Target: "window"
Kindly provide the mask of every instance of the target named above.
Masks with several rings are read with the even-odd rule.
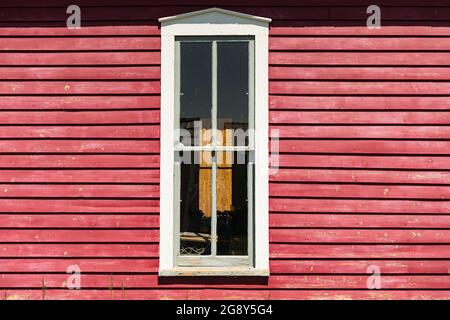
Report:
[[[214,8],[183,15],[161,19],[162,29],[161,134],[161,184],[160,275],[268,275],[268,60],[268,19]]]

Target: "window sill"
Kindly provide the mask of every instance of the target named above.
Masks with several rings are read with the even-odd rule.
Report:
[[[159,276],[164,277],[173,277],[206,276],[236,276],[259,277],[267,277],[271,274],[268,269],[243,268],[241,267],[237,268],[221,267],[177,267],[179,268],[165,269],[159,269]]]

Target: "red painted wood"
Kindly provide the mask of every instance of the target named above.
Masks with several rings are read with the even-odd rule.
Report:
[[[367,6],[373,3],[368,0],[304,0],[300,2],[295,0],[279,0],[276,5],[283,6],[301,7],[316,6],[331,6],[335,7],[346,6]],[[70,0],[47,0],[41,3],[31,4],[26,0],[17,0],[14,2],[7,0],[1,0],[0,4],[5,7],[55,7],[64,7],[71,3]],[[419,7],[442,6],[447,4],[446,0],[396,0],[396,6],[402,6],[411,7],[409,6]],[[223,6],[225,5],[240,6],[250,6],[254,7],[269,6],[272,2],[265,0],[248,0],[244,2],[237,0],[217,0],[213,3]],[[150,2],[143,0],[129,0],[126,5],[153,7],[160,7],[164,5],[180,6],[180,0],[157,0]],[[104,6],[118,6],[123,5],[123,1],[119,0],[79,0],[79,4],[87,7]],[[195,0],[189,3],[196,6],[210,5],[212,3],[207,0]],[[378,4],[386,6],[392,5],[392,2],[385,0],[379,0]]]
[[[450,180],[450,173],[445,171],[415,171],[417,170],[403,171],[363,170],[339,169],[281,169],[275,171],[271,176],[270,181],[277,181],[304,182],[329,182],[362,183],[383,183],[418,184],[443,184],[448,185]]]
[[[328,111],[324,112],[304,111],[272,111],[270,114],[270,122],[274,124],[289,124],[293,123],[300,124],[440,124],[445,125],[449,123],[450,119],[450,112],[406,112],[402,111],[394,112],[355,112],[336,112]]]
[[[4,124],[14,125],[21,124],[79,124],[83,125],[108,124],[129,124],[146,123],[159,124],[160,118],[160,114],[159,110],[139,110],[131,111],[112,110],[108,111],[100,111],[96,112],[84,111],[77,112],[53,111],[31,112],[33,111],[18,111],[2,112],[0,115],[0,121]]]
[[[100,21],[119,21],[126,25],[133,21],[147,23],[150,21],[156,24],[159,17],[169,16],[199,10],[211,7],[211,3],[200,5],[195,5],[183,3],[179,3],[175,6],[127,6],[122,3],[122,7],[114,7],[110,9],[106,7],[86,7],[83,16],[86,23]],[[290,20],[294,19],[313,20],[323,20],[328,19],[328,8],[310,6],[307,11],[300,7],[278,7],[268,6],[246,7],[239,4],[234,6],[229,4],[221,5],[225,9],[238,11],[259,16],[270,17],[279,20]],[[58,21],[65,22],[67,18],[66,12],[60,8],[48,7],[50,8],[4,8],[5,15],[2,20],[6,22],[15,21],[22,17],[22,22],[33,21],[38,21],[43,22],[52,21]]]
[[[450,80],[450,69],[446,68],[382,68],[363,68],[359,67],[351,68],[347,67],[339,68],[322,68],[300,67],[271,67],[269,70],[269,78],[275,80],[333,80],[337,79],[342,80],[420,80]]]
[[[0,52],[0,61],[2,61],[2,65],[21,66],[27,66],[34,65],[38,66],[61,65],[140,65],[147,64],[160,65],[160,52],[149,52],[78,52],[48,53],[4,53]]]
[[[24,273],[31,272],[45,272],[49,270],[53,270],[56,272],[66,273],[69,266],[77,265],[83,273],[94,272],[104,272],[108,273],[125,272],[148,273],[156,273],[158,266],[158,260],[149,258],[147,259],[94,259],[24,259],[0,259],[0,272],[20,272]]]
[[[450,202],[446,201],[441,202],[418,200],[364,200],[318,199],[272,199],[269,203],[269,210],[276,212],[322,212],[326,213],[331,212],[340,212],[347,213],[351,212],[374,213],[393,213],[444,214],[450,213]]]
[[[428,50],[448,50],[450,47],[450,43],[449,39],[429,38],[379,38],[361,38],[353,37],[349,38],[345,37],[341,38],[337,37],[285,37],[281,38],[275,37],[271,37],[269,44],[270,50],[360,50],[364,51],[371,50],[390,50],[394,51],[405,50],[415,50],[419,51]]]
[[[271,52],[269,55],[269,63],[273,65],[316,65],[320,66],[327,65],[363,65],[402,66],[406,65],[429,66],[433,65],[444,66],[449,66],[450,53],[416,52],[364,52],[353,53],[343,52]]]
[[[367,271],[369,266],[375,265],[379,267],[382,273],[387,274],[447,274],[450,263],[448,260],[424,260],[420,261],[414,260],[359,260],[355,261],[343,260],[272,260],[270,265],[272,273],[276,274],[281,273],[306,274],[331,274],[335,273],[344,274],[362,274],[367,275]]]
[[[357,111],[357,109],[362,110],[410,110],[425,111],[430,109],[435,110],[447,110],[450,106],[450,101],[444,97],[415,96],[411,97],[383,96],[319,96],[301,96],[271,95],[269,101],[270,109],[284,109],[303,110],[301,109],[325,110],[332,109]]]
[[[403,243],[426,244],[431,243],[436,244],[449,242],[450,231],[446,230],[390,230],[357,230],[341,230],[305,229],[301,230],[289,229],[272,229],[270,233],[270,241],[274,243],[355,243],[359,244],[370,243]]]
[[[270,265],[272,274],[284,274],[288,273],[297,274],[367,274],[367,268],[372,265],[378,265],[383,273],[394,274],[415,274],[419,273],[434,274],[446,274],[450,264],[449,260],[425,260],[421,261],[413,260],[363,260],[353,261],[345,260],[341,261],[337,260],[272,260]],[[112,273],[130,272],[143,273],[157,273],[158,259],[117,259],[4,259],[0,260],[0,272],[39,272],[44,273],[48,270],[54,270],[55,272],[66,273],[69,266],[74,265],[78,265],[83,273],[95,272]]]
[[[101,170],[97,169],[61,170],[39,170],[35,169],[29,170],[20,170],[2,169],[0,172],[0,182],[5,183],[78,183],[159,183],[160,171],[155,169],[149,170],[103,169]]]
[[[12,124],[11,126],[0,126],[0,137],[13,139],[16,138],[35,138],[39,139],[58,138],[77,138],[81,139],[86,138],[96,138],[100,139],[115,138],[129,139],[136,138],[140,139],[144,138],[151,139],[160,138],[160,129],[159,124],[127,125],[128,124],[113,126],[85,126],[81,125],[74,126],[68,125],[50,126],[52,125],[44,126],[20,126],[20,130]],[[27,160],[22,158],[16,158],[20,159]]]
[[[293,126],[273,125],[270,129],[273,136],[277,136],[281,138],[325,138],[380,139],[386,138],[387,139],[450,139],[450,126],[425,126],[421,127],[395,126],[344,126]]]
[[[327,168],[348,168],[387,169],[408,169],[412,170],[431,169],[448,170],[450,167],[447,157],[409,156],[384,156],[362,155],[364,156],[354,155],[345,156],[337,155],[310,155],[284,154],[278,156],[278,165],[282,167]],[[411,178],[432,177],[432,173],[423,172],[422,176],[416,172],[412,172]],[[363,172],[355,171],[355,178],[367,175]],[[395,177],[404,177],[400,172],[395,172],[391,174]],[[376,172],[370,173],[379,176]]]
[[[354,35],[363,36],[403,36],[407,35],[412,36],[450,36],[450,28],[446,27],[416,26],[394,26],[386,25],[379,29],[370,29],[365,26],[353,27],[347,27],[343,26],[338,28],[334,27],[305,27],[301,28],[287,27],[272,27],[270,30],[270,35],[275,36],[333,36],[356,36]]]
[[[23,96],[19,98],[12,96],[0,96],[0,110],[14,110],[18,109],[23,110],[89,110],[122,109],[142,109],[146,108],[151,109],[159,109],[160,105],[160,96],[102,96],[101,99],[97,96],[92,96]]]
[[[3,168],[150,168],[159,169],[159,155],[84,155],[30,155],[26,156],[20,155],[2,155],[0,158],[0,167]]]
[[[39,26],[32,28],[0,28],[0,35],[5,36],[84,36],[88,35],[116,36],[145,35],[156,36],[160,36],[160,28],[156,25],[147,25],[129,26],[115,25],[113,26],[84,26],[78,29],[69,29],[66,27],[39,27]],[[25,6],[30,3],[27,2],[22,4]],[[57,5],[61,5],[62,3],[58,1]],[[83,7],[90,3],[82,4]],[[8,5],[2,3],[1,6]],[[68,2],[67,6],[71,4]],[[19,7],[19,4],[15,5]],[[39,4],[35,4],[37,7]]]
[[[352,299],[363,300],[419,300],[442,299],[449,299],[450,295],[450,290],[444,290],[435,291],[425,290],[404,290],[402,291],[392,290],[301,290],[227,290],[221,289],[176,290],[158,289],[125,290],[117,289],[111,290],[107,289],[77,290],[49,289],[44,293],[39,289],[32,290],[14,289],[6,291],[6,298],[9,300],[28,300],[32,299],[41,300],[65,300],[69,299],[90,300],[122,300],[126,299],[141,300],[151,300],[155,299],[162,300],[212,300],[216,299],[221,300],[267,300],[280,299],[287,300],[292,299],[297,300],[301,299],[306,300],[324,299],[331,300],[348,300]]]
[[[158,243],[159,239],[159,230],[75,230],[2,230],[2,243],[20,243],[24,242],[29,243],[59,243],[63,242],[68,243],[73,242],[80,243]]]
[[[160,50],[160,41],[159,37],[99,37],[91,38],[87,37],[79,38],[75,37],[63,38],[56,37],[54,38],[0,38],[0,51],[22,51],[26,50],[33,51],[63,51],[86,50],[100,50],[104,51],[121,50]],[[8,10],[6,9],[5,15],[6,15]],[[3,16],[3,21],[6,16]]]
[[[339,259],[347,258],[364,259],[383,259],[387,258],[392,259],[414,258],[423,259],[446,259],[450,258],[450,245],[443,244],[429,245],[407,245],[393,244],[389,245],[385,244],[271,244],[271,258],[309,259],[324,258],[330,259],[334,258]]]
[[[328,154],[337,153],[357,153],[380,154],[440,154],[445,155],[450,154],[450,142],[444,141],[396,141],[374,140],[367,141],[343,140],[279,140],[279,148],[280,152],[305,153],[324,153]]]
[[[326,184],[320,185],[296,184],[290,184],[272,183],[270,186],[270,195],[280,197],[282,196],[287,197],[291,196],[314,197],[341,198],[371,198],[400,199],[404,198],[409,199],[439,199],[441,200],[450,198],[450,187],[446,186],[386,186],[367,186],[363,188],[359,185],[331,185]]]
[[[34,82],[12,82],[0,81],[0,94],[9,94],[13,95],[22,94],[63,94],[67,95],[76,94],[149,94],[157,94],[160,90],[160,83],[157,81],[127,82],[123,81],[105,82],[77,82],[73,81],[47,82],[38,81]]]
[[[47,197],[80,198],[155,198],[159,197],[159,185],[74,185],[16,185],[0,184],[0,197],[3,198],[28,197],[34,197],[38,198]]]
[[[53,257],[68,258],[72,257],[97,258],[110,257],[118,258],[122,257],[125,258],[129,257],[140,258],[154,258],[158,257],[159,253],[158,245],[154,244],[48,244],[43,243],[39,244],[0,244],[0,257],[26,257],[30,258],[39,257]]]
[[[87,199],[79,200],[57,199],[52,200],[46,199],[0,199],[0,204],[1,212],[5,213],[14,212],[18,213],[23,212],[35,213],[50,212],[54,213],[65,212],[69,213],[74,212],[97,213],[121,213],[125,212],[132,213],[155,213],[159,212],[159,200],[107,200],[103,199],[99,200],[93,200]]]
[[[136,79],[155,79],[159,80],[160,76],[160,68],[155,66],[149,67],[106,67],[102,68],[96,67],[83,67],[67,68],[63,67],[55,68],[0,68],[1,79],[16,80],[30,79],[39,80],[45,79],[54,80],[73,80],[78,79],[82,80],[91,79],[123,80]]]
[[[294,213],[286,213],[282,214],[270,214],[270,227],[307,228],[395,228],[401,229],[404,228],[442,228],[440,229],[449,228],[450,224],[450,217],[446,216],[435,216],[430,219],[430,215],[385,214],[342,214],[336,213],[326,214],[306,213],[302,214]]]
[[[406,82],[397,82],[394,87],[391,82],[323,82],[301,81],[278,81],[269,83],[269,92],[272,94],[294,94],[298,95],[305,94],[325,94],[329,95],[338,94],[352,94],[361,95],[368,94],[391,95],[398,94],[427,95],[445,95],[450,93],[450,84],[446,83],[439,83],[417,82],[412,83]],[[0,82],[0,89],[2,88]]]
[[[436,20],[447,20],[450,13],[450,8],[447,7],[443,8],[435,8],[431,7],[425,8],[421,8],[421,10],[417,10],[414,8],[392,8],[387,8],[383,19],[390,20],[401,20],[405,21],[412,20],[425,20],[429,19]],[[364,16],[364,13],[366,13],[367,7],[356,7],[346,8],[338,7],[334,7],[330,9],[330,18],[333,19],[358,20],[360,16]]]
[[[260,289],[267,288],[290,289],[325,289],[332,287],[339,289],[367,289],[368,275],[362,276],[353,276],[349,275],[341,276],[321,276],[315,275],[310,277],[306,276],[274,276],[270,277],[268,285],[260,284],[218,284],[210,285],[211,288],[246,289]],[[108,284],[115,288],[146,288],[150,289],[163,288],[187,288],[200,289],[205,288],[205,284],[174,284],[166,285],[158,284],[158,277],[154,275],[87,275],[81,274],[80,279],[83,286],[90,289],[108,287]],[[21,288],[41,288],[44,281],[46,288],[66,288],[69,276],[67,275],[54,275],[48,274],[34,275],[12,274],[4,274],[0,276],[0,284],[2,287]],[[409,276],[401,277],[384,275],[381,279],[381,287],[385,289],[422,289],[427,286],[434,289],[448,289],[450,282],[450,276]],[[18,281],[20,278],[24,278],[22,282]]]
[[[70,214],[22,214],[16,214],[0,214],[0,225],[4,228],[63,228],[75,228],[79,229],[88,228],[107,228],[111,229],[120,228],[152,228],[157,229],[159,226],[159,214],[134,215],[127,213],[122,214],[108,215],[94,214],[96,215]]]
[[[0,140],[0,153],[126,153],[159,153],[159,141],[155,140],[148,141],[134,140],[84,140],[47,140],[43,141],[23,140]]]

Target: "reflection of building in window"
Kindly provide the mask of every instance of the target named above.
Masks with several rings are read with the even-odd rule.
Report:
[[[219,212],[232,212],[232,152],[216,152],[217,162],[216,189],[216,210]],[[200,163],[199,178],[200,184],[199,207],[206,217],[211,217],[212,213],[210,204],[212,193],[212,178],[211,171],[212,165],[211,152],[207,151],[200,152]],[[226,129],[224,130],[218,130],[217,139],[217,144],[223,146],[232,146],[232,129]],[[208,130],[202,129],[201,139],[200,140],[201,146],[208,144],[210,140],[210,131]]]

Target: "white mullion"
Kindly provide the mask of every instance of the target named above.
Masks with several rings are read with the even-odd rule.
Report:
[[[254,63],[255,59],[254,54],[255,50],[254,49],[254,40],[248,41],[248,57],[249,55],[248,62],[249,67],[248,84],[248,103],[249,117],[248,121],[249,137],[249,149],[254,151],[255,147],[255,101],[254,95],[255,93],[255,78],[254,80],[255,72],[255,68]]]
[[[211,213],[212,211],[211,220],[211,256],[214,257],[217,255],[217,199],[216,191],[217,179],[217,157],[216,153],[217,141],[217,42],[213,40],[212,45],[212,108],[211,113],[212,135],[212,148],[211,152],[212,164],[212,171],[211,169],[212,178],[211,189],[212,187],[211,198]]]

